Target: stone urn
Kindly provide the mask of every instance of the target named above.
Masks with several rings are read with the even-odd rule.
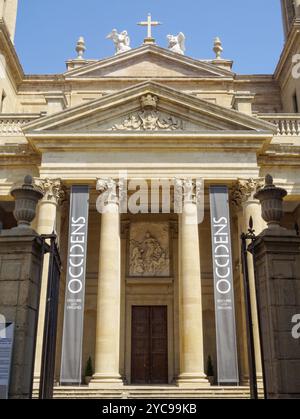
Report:
[[[283,216],[283,198],[287,195],[287,191],[285,189],[274,186],[272,175],[266,175],[265,180],[265,186],[261,189],[257,191],[254,197],[260,201],[262,208],[262,217],[266,222],[269,228],[279,227]]]
[[[43,193],[41,189],[33,185],[33,180],[31,176],[26,176],[24,179],[24,184],[21,186],[17,186],[12,188],[10,193],[15,199],[15,208],[13,213],[16,220],[17,220],[18,228],[28,228],[35,217],[36,213],[36,207],[39,200],[43,198]]]

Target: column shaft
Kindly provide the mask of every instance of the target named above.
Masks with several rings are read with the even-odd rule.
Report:
[[[57,210],[65,195],[62,184],[61,179],[35,179],[35,183],[44,191],[44,198],[40,201],[36,223],[37,232],[40,234],[52,234],[53,230],[56,230],[57,214]],[[35,387],[38,387],[41,367],[44,326],[46,302],[48,279],[49,256],[47,253],[44,257],[43,266],[41,285],[41,290],[39,308],[38,324],[35,359],[34,374],[34,381]]]
[[[299,18],[300,18],[300,0],[294,0],[295,5],[295,9],[296,17]]]
[[[198,230],[197,215],[197,205],[193,202],[184,203],[183,212],[179,216],[179,255],[180,259],[179,274],[179,309],[180,331],[180,373],[178,380],[178,385],[189,385],[193,386],[201,384],[208,385],[204,371],[204,360],[202,310],[202,300],[201,277]]]
[[[97,383],[122,383],[119,371],[120,365],[120,315],[121,293],[120,245],[120,222],[118,204],[113,202],[109,202],[106,207],[106,212],[102,214],[101,225],[100,244],[99,267],[98,285],[97,308],[96,344],[95,363],[95,373],[92,381],[90,385],[92,386]]]
[[[249,282],[250,289],[251,307],[253,324],[254,340],[254,344],[256,363],[256,368],[257,376],[258,380],[262,380],[262,365],[260,345],[259,329],[258,320],[258,315],[256,299],[256,292],[254,270],[253,259],[252,255],[248,252],[248,260]],[[265,222],[261,216],[261,209],[259,201],[251,198],[243,204],[244,224],[244,232],[248,230],[250,216],[252,216],[256,235],[258,235],[266,226]]]

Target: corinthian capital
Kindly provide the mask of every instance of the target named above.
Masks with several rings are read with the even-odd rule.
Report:
[[[37,186],[43,191],[44,195],[43,201],[47,201],[52,202],[58,205],[61,205],[65,197],[65,192],[61,179],[55,179],[47,178],[43,179],[39,178],[35,178],[34,181]]]
[[[203,182],[199,180],[195,180],[191,178],[183,178],[185,179],[178,178],[174,178],[174,207],[178,209],[182,208],[182,204],[190,202],[197,204],[201,198],[201,194],[203,186]],[[174,211],[177,212],[179,211]]]
[[[105,194],[106,196],[106,202],[117,203],[119,202],[118,194],[119,190],[119,182],[111,178],[101,178],[97,179],[96,189],[102,194],[106,193]]]
[[[264,179],[260,178],[256,179],[251,178],[247,180],[243,179],[238,179],[237,181],[233,186],[231,190],[231,201],[234,207],[239,208],[249,199],[254,199],[254,195],[258,189],[262,188],[264,184]]]

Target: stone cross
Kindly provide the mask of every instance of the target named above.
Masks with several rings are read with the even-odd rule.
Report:
[[[147,26],[147,36],[144,40],[144,43],[147,44],[153,44],[155,43],[155,39],[152,36],[152,27],[161,25],[161,22],[156,21],[152,21],[152,18],[150,12],[148,15],[147,21],[143,21],[138,23],[139,26]]]

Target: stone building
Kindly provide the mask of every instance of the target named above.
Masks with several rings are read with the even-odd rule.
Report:
[[[264,228],[259,205],[253,196],[263,177],[268,173],[273,174],[275,183],[289,191],[285,203],[284,225],[292,228],[300,217],[300,0],[282,0],[285,43],[274,74],[262,75],[238,75],[232,70],[233,62],[222,58],[219,39],[215,43],[216,59],[201,60],[158,46],[150,35],[140,47],[122,51],[106,59],[92,60],[83,57],[85,48],[82,38],[77,45],[78,57],[67,62],[66,73],[53,75],[25,75],[14,47],[14,37],[18,0],[0,0],[0,215],[3,229],[14,227],[13,204],[9,189],[30,173],[44,192],[33,227],[42,235],[57,231],[63,267],[60,291],[56,375],[58,382],[60,374],[68,249],[70,194],[72,185],[89,185],[89,208],[82,358],[83,371],[88,358],[92,358],[95,373],[89,388],[102,388],[127,384],[178,384],[182,386],[209,387],[206,375],[209,356],[217,372],[216,340],[209,190],[210,185],[227,185],[229,192],[239,385],[247,385],[249,375],[248,367],[243,283],[240,255],[240,234],[247,229],[249,217],[253,217],[257,234]],[[108,216],[101,215],[96,208],[99,181],[110,192],[124,170],[132,184],[149,184],[155,180],[181,178],[202,179],[204,183],[204,219],[199,225],[185,226],[181,216],[173,211],[143,214],[113,212]],[[39,382],[47,277],[47,262],[43,272],[35,367],[35,383]],[[256,307],[252,298],[257,376],[262,378]],[[150,193],[145,202],[161,206]],[[255,294],[253,272],[250,272],[251,294]]]

